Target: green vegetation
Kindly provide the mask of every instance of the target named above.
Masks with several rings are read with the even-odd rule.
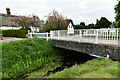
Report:
[[[95,58],[97,59],[94,59],[85,63],[85,64],[80,65],[76,65],[70,68],[64,69],[63,71],[59,72],[57,72],[57,73],[50,76],[47,78],[117,78],[118,76],[118,62],[113,61],[108,59],[99,58]]]
[[[4,37],[17,37],[22,38],[26,37],[27,31],[28,30],[20,29],[17,30],[11,29],[7,30],[3,30],[2,33]]]
[[[111,23],[111,22],[106,19],[105,17],[101,17],[101,19],[99,20],[97,20],[95,27],[96,28],[106,28],[110,27]]]
[[[116,4],[115,8],[116,18],[115,16],[117,28],[120,28],[120,0],[117,5]]]
[[[75,25],[75,29],[88,29],[92,28],[92,27],[80,25]]]
[[[93,29],[106,28],[110,27],[111,24],[113,24],[104,17],[100,17],[102,18],[99,20],[97,18],[96,24],[91,23],[93,24],[84,25],[86,24],[83,22],[80,23],[80,25],[75,25],[75,28],[78,29]]]
[[[31,39],[22,40],[18,41],[14,41],[9,43],[2,43],[2,74],[3,72],[2,77],[5,78],[15,78],[32,71],[33,70],[38,69],[36,68],[41,68],[45,66],[49,66],[47,65],[57,62],[59,59],[53,51],[53,48],[46,40],[37,38],[33,38]]]
[[[47,77],[43,75],[47,74],[47,72],[51,70],[51,71],[55,69],[56,67],[60,67],[61,64],[56,63],[52,62],[53,63],[49,63],[48,66],[45,66],[37,70],[30,73],[25,74],[25,75],[22,77],[27,76],[27,78],[42,78]]]
[[[2,77],[2,43],[0,43],[0,80]]]

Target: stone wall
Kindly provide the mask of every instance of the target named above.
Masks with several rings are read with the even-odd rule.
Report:
[[[108,54],[109,56],[109,58],[112,59],[119,60],[120,62],[120,57],[119,59],[120,53],[120,46],[115,45],[101,44],[88,43],[84,43],[69,41],[59,40],[49,39],[49,41],[53,46],[61,48],[68,49],[76,51],[85,53],[89,54],[94,55],[105,57],[107,57]]]

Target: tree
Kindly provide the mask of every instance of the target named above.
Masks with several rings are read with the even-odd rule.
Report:
[[[116,15],[115,20],[116,18],[117,27],[119,27],[120,29],[120,0],[117,5],[115,7],[115,11]]]
[[[85,26],[85,23],[83,22],[81,22],[80,25]]]
[[[88,27],[90,28],[94,28],[95,25],[92,23],[93,24],[89,24]]]
[[[112,23],[108,21],[105,17],[101,17],[100,21],[97,20],[97,22],[95,26],[95,28],[108,28],[111,24]]]
[[[47,20],[43,29],[45,32],[48,31],[52,30],[65,29],[65,27],[64,27],[66,23],[67,18],[65,17],[61,14],[54,10],[52,12],[48,14],[47,19]]]
[[[27,29],[28,28],[30,23],[29,22],[29,18],[24,16],[15,16],[14,19],[11,20],[18,24],[18,27],[20,27],[21,25],[22,29]]]
[[[80,24],[75,25],[75,28],[78,29],[86,29],[85,23],[84,22],[80,22]]]
[[[86,27],[82,25],[75,25],[75,29],[86,29]]]

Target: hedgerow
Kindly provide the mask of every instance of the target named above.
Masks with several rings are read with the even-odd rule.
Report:
[[[28,30],[21,29],[15,30],[17,29],[10,29],[6,30],[2,30],[2,33],[4,37],[17,37],[22,38],[26,37],[27,31]]]

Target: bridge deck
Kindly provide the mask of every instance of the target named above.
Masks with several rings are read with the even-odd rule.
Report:
[[[52,37],[52,39],[56,39],[59,40],[57,39],[62,40],[70,41],[81,42],[92,43],[98,44],[102,43],[100,44],[108,44],[115,45],[119,45],[118,40],[109,40],[101,38],[98,39],[100,40],[96,43],[96,39],[95,38],[87,37],[81,37],[80,39],[79,35],[77,36],[68,36],[70,37],[62,36],[58,37],[60,38],[56,37]]]

